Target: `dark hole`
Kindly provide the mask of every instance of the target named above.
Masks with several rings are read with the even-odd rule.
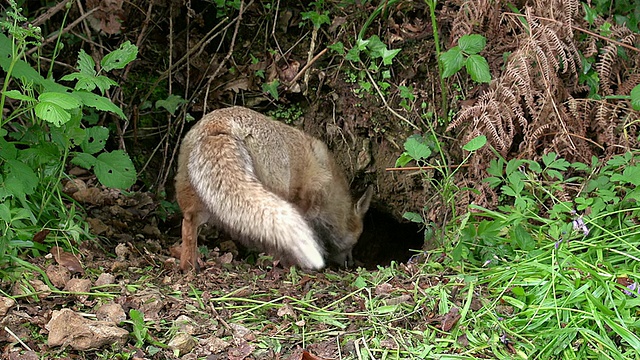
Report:
[[[362,266],[368,269],[375,269],[379,265],[387,266],[392,261],[403,263],[407,261],[412,256],[416,254],[416,250],[422,249],[424,242],[424,235],[419,225],[414,223],[402,223],[398,221],[390,214],[379,209],[372,205],[364,219],[364,230],[358,242],[353,251],[354,259],[357,265]]]

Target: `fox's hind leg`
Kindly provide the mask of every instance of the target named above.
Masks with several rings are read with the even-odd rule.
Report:
[[[195,193],[190,185],[178,184],[177,188],[178,198],[178,202],[183,213],[182,230],[182,239],[180,263],[180,268],[185,272],[193,269],[199,271],[199,267],[197,251],[197,244],[198,230],[199,226],[205,223],[209,220],[209,213],[205,209],[202,203]]]

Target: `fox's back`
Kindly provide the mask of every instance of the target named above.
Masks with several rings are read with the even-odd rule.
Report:
[[[179,162],[180,166],[186,166],[192,148],[204,138],[210,136],[222,135],[230,136],[243,143],[249,154],[257,179],[271,191],[294,203],[304,197],[305,188],[312,184],[315,189],[329,184],[336,168],[325,144],[300,130],[274,120],[255,111],[242,107],[233,107],[216,110],[206,115],[188,132],[183,141]],[[236,159],[225,159],[217,158],[216,161],[236,161]],[[179,169],[178,173],[186,175],[187,171]],[[339,175],[339,182],[344,180]]]

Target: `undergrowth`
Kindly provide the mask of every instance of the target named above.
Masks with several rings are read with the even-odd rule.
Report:
[[[11,0],[0,25],[0,67],[4,72],[0,97],[0,107],[3,111],[0,124],[0,211],[0,280],[12,282],[23,277],[25,267],[32,270],[38,270],[18,256],[28,252],[34,255],[46,253],[51,246],[75,247],[81,241],[92,237],[82,217],[82,212],[62,190],[63,180],[70,179],[67,166],[71,163],[94,171],[99,181],[106,186],[126,189],[135,182],[136,172],[128,156],[123,150],[106,151],[105,146],[110,132],[106,127],[96,125],[100,112],[111,112],[124,119],[124,113],[104,95],[109,89],[118,84],[105,75],[114,70],[121,69],[136,58],[137,48],[128,42],[103,58],[97,73],[95,61],[81,49],[78,56],[77,71],[63,77],[59,80],[75,82],[73,88],[63,85],[52,78],[53,65],[49,68],[47,77],[41,75],[39,64],[32,66],[26,54],[29,47],[40,48],[41,32],[38,27],[23,24],[26,20],[16,2]]]

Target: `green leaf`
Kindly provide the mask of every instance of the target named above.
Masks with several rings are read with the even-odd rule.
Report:
[[[487,139],[485,135],[480,135],[472,139],[466,144],[463,147],[464,150],[471,152],[475,151],[481,148],[487,143]]]
[[[265,92],[271,95],[275,100],[279,99],[278,87],[280,84],[278,80],[274,80],[269,83],[264,83],[262,84],[262,88],[263,92]]]
[[[180,96],[171,94],[164,100],[160,100],[156,101],[155,108],[163,108],[168,111],[172,115],[174,115],[179,106],[187,103],[187,101]]]
[[[11,223],[11,212],[8,206],[4,203],[0,203],[0,220],[1,220],[7,223]]]
[[[458,41],[458,45],[463,52],[467,54],[472,55],[476,54],[483,50],[486,44],[486,39],[484,36],[477,34],[472,34],[468,35],[463,35]]]
[[[142,312],[138,310],[134,309],[130,309],[129,316],[133,324],[133,328],[132,332],[136,341],[135,346],[139,348],[143,346],[148,335],[148,328],[144,320],[144,316]]]
[[[71,162],[74,164],[86,169],[90,169],[95,165],[97,161],[96,159],[93,155],[86,153],[75,153],[75,155],[72,159]]]
[[[5,162],[4,170],[7,175],[6,176],[4,185],[9,192],[19,199],[24,199],[25,195],[29,195],[33,193],[36,187],[39,182],[39,178],[32,168],[27,165],[23,162],[16,160],[10,159]]]
[[[356,47],[352,47],[347,53],[345,57],[346,60],[354,62],[359,62],[360,60],[360,52],[361,50]]]
[[[340,41],[336,43],[328,46],[329,49],[335,52],[340,55],[345,55],[344,44]]]
[[[393,58],[402,50],[400,49],[394,49],[392,50],[384,49],[382,53],[383,64],[386,65],[391,65],[392,63]]]
[[[633,88],[630,94],[632,108],[637,111],[640,111],[640,84]]]
[[[97,75],[95,68],[95,63],[92,57],[86,53],[83,49],[80,49],[78,57],[77,67],[80,73],[88,75],[94,77]]]
[[[443,66],[443,72],[442,77],[447,78],[457,73],[463,67],[465,60],[462,51],[457,46],[440,55],[440,61]]]
[[[108,54],[103,58],[101,62],[101,66],[104,71],[110,71],[114,69],[121,69],[123,68],[132,61],[136,59],[138,52],[138,48],[129,41],[124,42],[126,43],[121,44],[120,48],[115,50]]]
[[[416,223],[420,223],[420,224],[424,223],[424,221],[421,215],[417,213],[413,212],[406,212],[403,214],[403,218],[412,222]]]
[[[395,312],[398,308],[398,305],[384,305],[376,308],[375,311],[378,314],[386,314]]]
[[[396,160],[395,166],[398,167],[403,167],[408,163],[413,160],[413,158],[405,152]]]
[[[106,141],[109,136],[109,130],[105,127],[99,126],[95,126],[85,129],[86,135],[84,140],[81,144],[81,147],[84,153],[94,154],[104,149]]]
[[[94,169],[96,175],[101,184],[107,187],[110,187],[122,189],[127,189],[135,183],[137,177],[135,169],[131,160],[127,154],[121,150],[115,150],[114,152],[102,153],[96,158],[96,162]]]
[[[302,12],[300,13],[302,20],[310,20],[315,28],[319,28],[324,24],[330,24],[331,22],[329,16],[329,12],[327,11],[321,14],[316,11],[309,11],[307,12]],[[300,25],[303,26],[302,22]]]
[[[611,181],[615,181],[619,182],[623,184],[629,183],[635,186],[640,186],[640,165],[636,165],[632,166],[625,167],[622,174],[617,173],[611,176]]]
[[[92,107],[98,110],[103,111],[108,111],[116,114],[122,119],[126,119],[125,115],[120,108],[115,105],[111,100],[107,98],[90,92],[82,91],[76,91],[72,94],[77,98],[86,106]]]
[[[39,102],[35,107],[35,112],[38,117],[56,126],[60,126],[65,123],[71,119],[71,114],[62,107],[54,103],[46,102]]]
[[[379,58],[383,56],[383,51],[388,49],[385,43],[383,43],[377,35],[374,35],[369,38],[367,43],[366,44],[366,48],[369,49],[369,54],[372,59]]]
[[[38,96],[38,101],[43,102],[54,104],[64,109],[68,110],[81,107],[81,103],[74,97],[70,94],[65,92],[44,92]]]
[[[6,96],[12,99],[23,101],[35,102],[37,100],[36,99],[30,96],[22,94],[20,91],[16,90],[10,90],[5,92],[4,91],[5,97]]]
[[[489,66],[487,60],[483,57],[479,55],[471,55],[467,58],[465,66],[467,71],[473,80],[480,83],[487,83],[491,81],[491,75],[489,70]]]
[[[510,236],[514,244],[519,248],[526,251],[532,251],[535,247],[535,241],[531,235],[522,225],[518,224],[512,230]]]
[[[420,160],[428,158],[432,152],[430,148],[426,145],[422,136],[416,134],[409,137],[405,142],[404,146],[407,154],[415,160]]]
[[[353,284],[356,288],[361,289],[367,287],[367,284],[365,280],[360,276],[358,276],[354,282]]]

